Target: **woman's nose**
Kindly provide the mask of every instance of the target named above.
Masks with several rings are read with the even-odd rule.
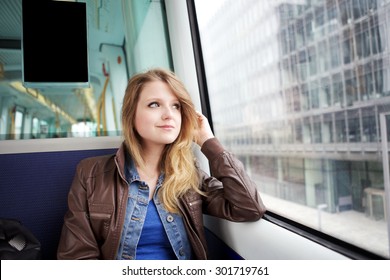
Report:
[[[164,119],[168,119],[172,118],[173,113],[172,109],[173,111],[173,109],[167,106],[168,107],[164,107],[162,117]]]

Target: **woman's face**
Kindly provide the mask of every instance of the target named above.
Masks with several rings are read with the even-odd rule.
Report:
[[[180,132],[182,119],[181,116],[181,110],[179,101],[166,83],[159,81],[154,81],[146,84],[140,94],[136,109],[135,120],[135,128],[142,139],[142,144],[144,147],[149,146],[164,146],[175,141]]]

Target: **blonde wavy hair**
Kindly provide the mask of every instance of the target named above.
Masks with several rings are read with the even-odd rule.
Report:
[[[136,130],[134,122],[135,118],[136,110],[140,94],[147,83],[154,81],[160,81],[166,83],[178,99],[180,104],[182,121],[180,132],[176,140],[165,147],[160,164],[160,168],[165,172],[165,180],[159,192],[159,196],[165,207],[170,212],[175,213],[179,213],[179,198],[185,193],[190,190],[194,190],[199,193],[203,194],[199,189],[199,180],[193,152],[192,148],[193,146],[194,133],[198,126],[197,117],[195,109],[189,94],[183,84],[173,72],[163,69],[156,68],[143,73],[136,74],[130,80],[127,86],[122,106],[122,130],[126,145],[131,156],[136,166],[144,167],[144,161],[142,155],[141,137]]]

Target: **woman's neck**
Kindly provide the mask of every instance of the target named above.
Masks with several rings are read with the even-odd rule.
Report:
[[[160,163],[161,159],[164,149],[164,147],[160,146],[156,147],[146,146],[148,147],[143,147],[142,154],[142,156],[144,164],[144,168],[148,169],[149,170],[159,170],[160,168]]]
[[[156,149],[143,149],[143,166],[137,166],[138,173],[141,180],[145,182],[149,187],[149,201],[153,197],[156,187],[157,181],[161,171],[160,169],[161,165],[160,165],[162,153],[163,153],[163,148],[162,150]]]

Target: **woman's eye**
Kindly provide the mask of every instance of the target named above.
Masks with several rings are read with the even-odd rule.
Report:
[[[155,108],[159,106],[160,105],[156,102],[153,102],[149,104],[148,107],[153,108]]]
[[[173,106],[174,109],[178,109],[178,111],[181,107],[179,103],[175,104]]]

